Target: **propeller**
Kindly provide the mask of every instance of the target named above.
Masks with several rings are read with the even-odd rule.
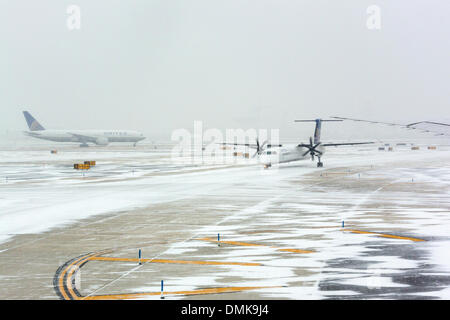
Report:
[[[262,153],[265,149],[265,145],[267,144],[267,140],[261,145],[260,146],[259,140],[260,139],[256,138],[256,147],[257,151],[255,153],[252,157],[253,158],[257,155],[261,155]]]
[[[322,154],[322,152],[316,149],[320,144],[321,146],[321,142],[316,143],[318,144],[313,145],[313,141],[311,136],[310,138],[309,141],[310,142],[308,146],[308,144],[302,144],[298,146],[300,146],[308,148],[308,150],[301,156],[305,156],[309,153],[311,156],[311,160],[314,161],[314,156],[319,156],[319,158]]]

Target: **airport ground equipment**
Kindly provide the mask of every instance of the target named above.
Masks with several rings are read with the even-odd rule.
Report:
[[[90,169],[90,165],[88,164],[84,164],[84,163],[82,164],[74,164],[74,169],[79,170],[88,170]]]

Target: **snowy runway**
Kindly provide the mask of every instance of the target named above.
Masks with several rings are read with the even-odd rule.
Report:
[[[78,291],[84,296],[113,294],[118,295],[157,291],[160,280],[164,280],[168,290],[174,292],[191,292],[203,288],[210,288],[202,295],[173,295],[173,298],[216,298],[241,299],[264,298],[297,299],[448,298],[450,281],[449,235],[450,225],[450,152],[443,150],[379,152],[371,148],[330,150],[324,160],[326,168],[318,169],[309,161],[288,164],[266,170],[245,161],[236,166],[200,166],[173,164],[165,152],[124,151],[119,154],[90,151],[84,154],[74,151],[59,154],[55,157],[40,151],[2,157],[0,193],[0,298],[57,298],[53,285],[54,272],[67,261],[90,252],[109,250],[116,261],[92,260],[82,268]],[[125,259],[136,257],[139,248],[147,259],[236,262],[254,264],[259,266],[144,264],[140,266]],[[98,165],[84,177],[69,166],[77,159],[97,160]],[[213,288],[259,287],[250,291],[222,291],[219,297]],[[220,247],[213,241],[203,241],[198,239],[216,239],[218,232],[223,242]],[[140,298],[160,298],[149,295]]]

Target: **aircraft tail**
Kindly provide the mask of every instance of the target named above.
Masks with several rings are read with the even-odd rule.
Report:
[[[46,129],[27,111],[23,111],[24,116],[26,120],[30,131],[41,131]]]
[[[317,119],[313,120],[295,120],[295,122],[314,122],[316,123],[314,133],[314,144],[316,144],[320,142],[321,134],[321,126],[322,122],[329,122],[344,121],[342,120],[330,120]]]

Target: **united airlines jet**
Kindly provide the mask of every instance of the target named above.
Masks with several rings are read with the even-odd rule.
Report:
[[[87,147],[89,142],[100,146],[105,146],[112,142],[132,142],[134,145],[145,138],[141,132],[129,130],[47,130],[27,111],[23,111],[26,120],[30,131],[25,131],[24,133],[29,136],[41,139],[59,142],[73,142],[80,143],[80,147]]]

